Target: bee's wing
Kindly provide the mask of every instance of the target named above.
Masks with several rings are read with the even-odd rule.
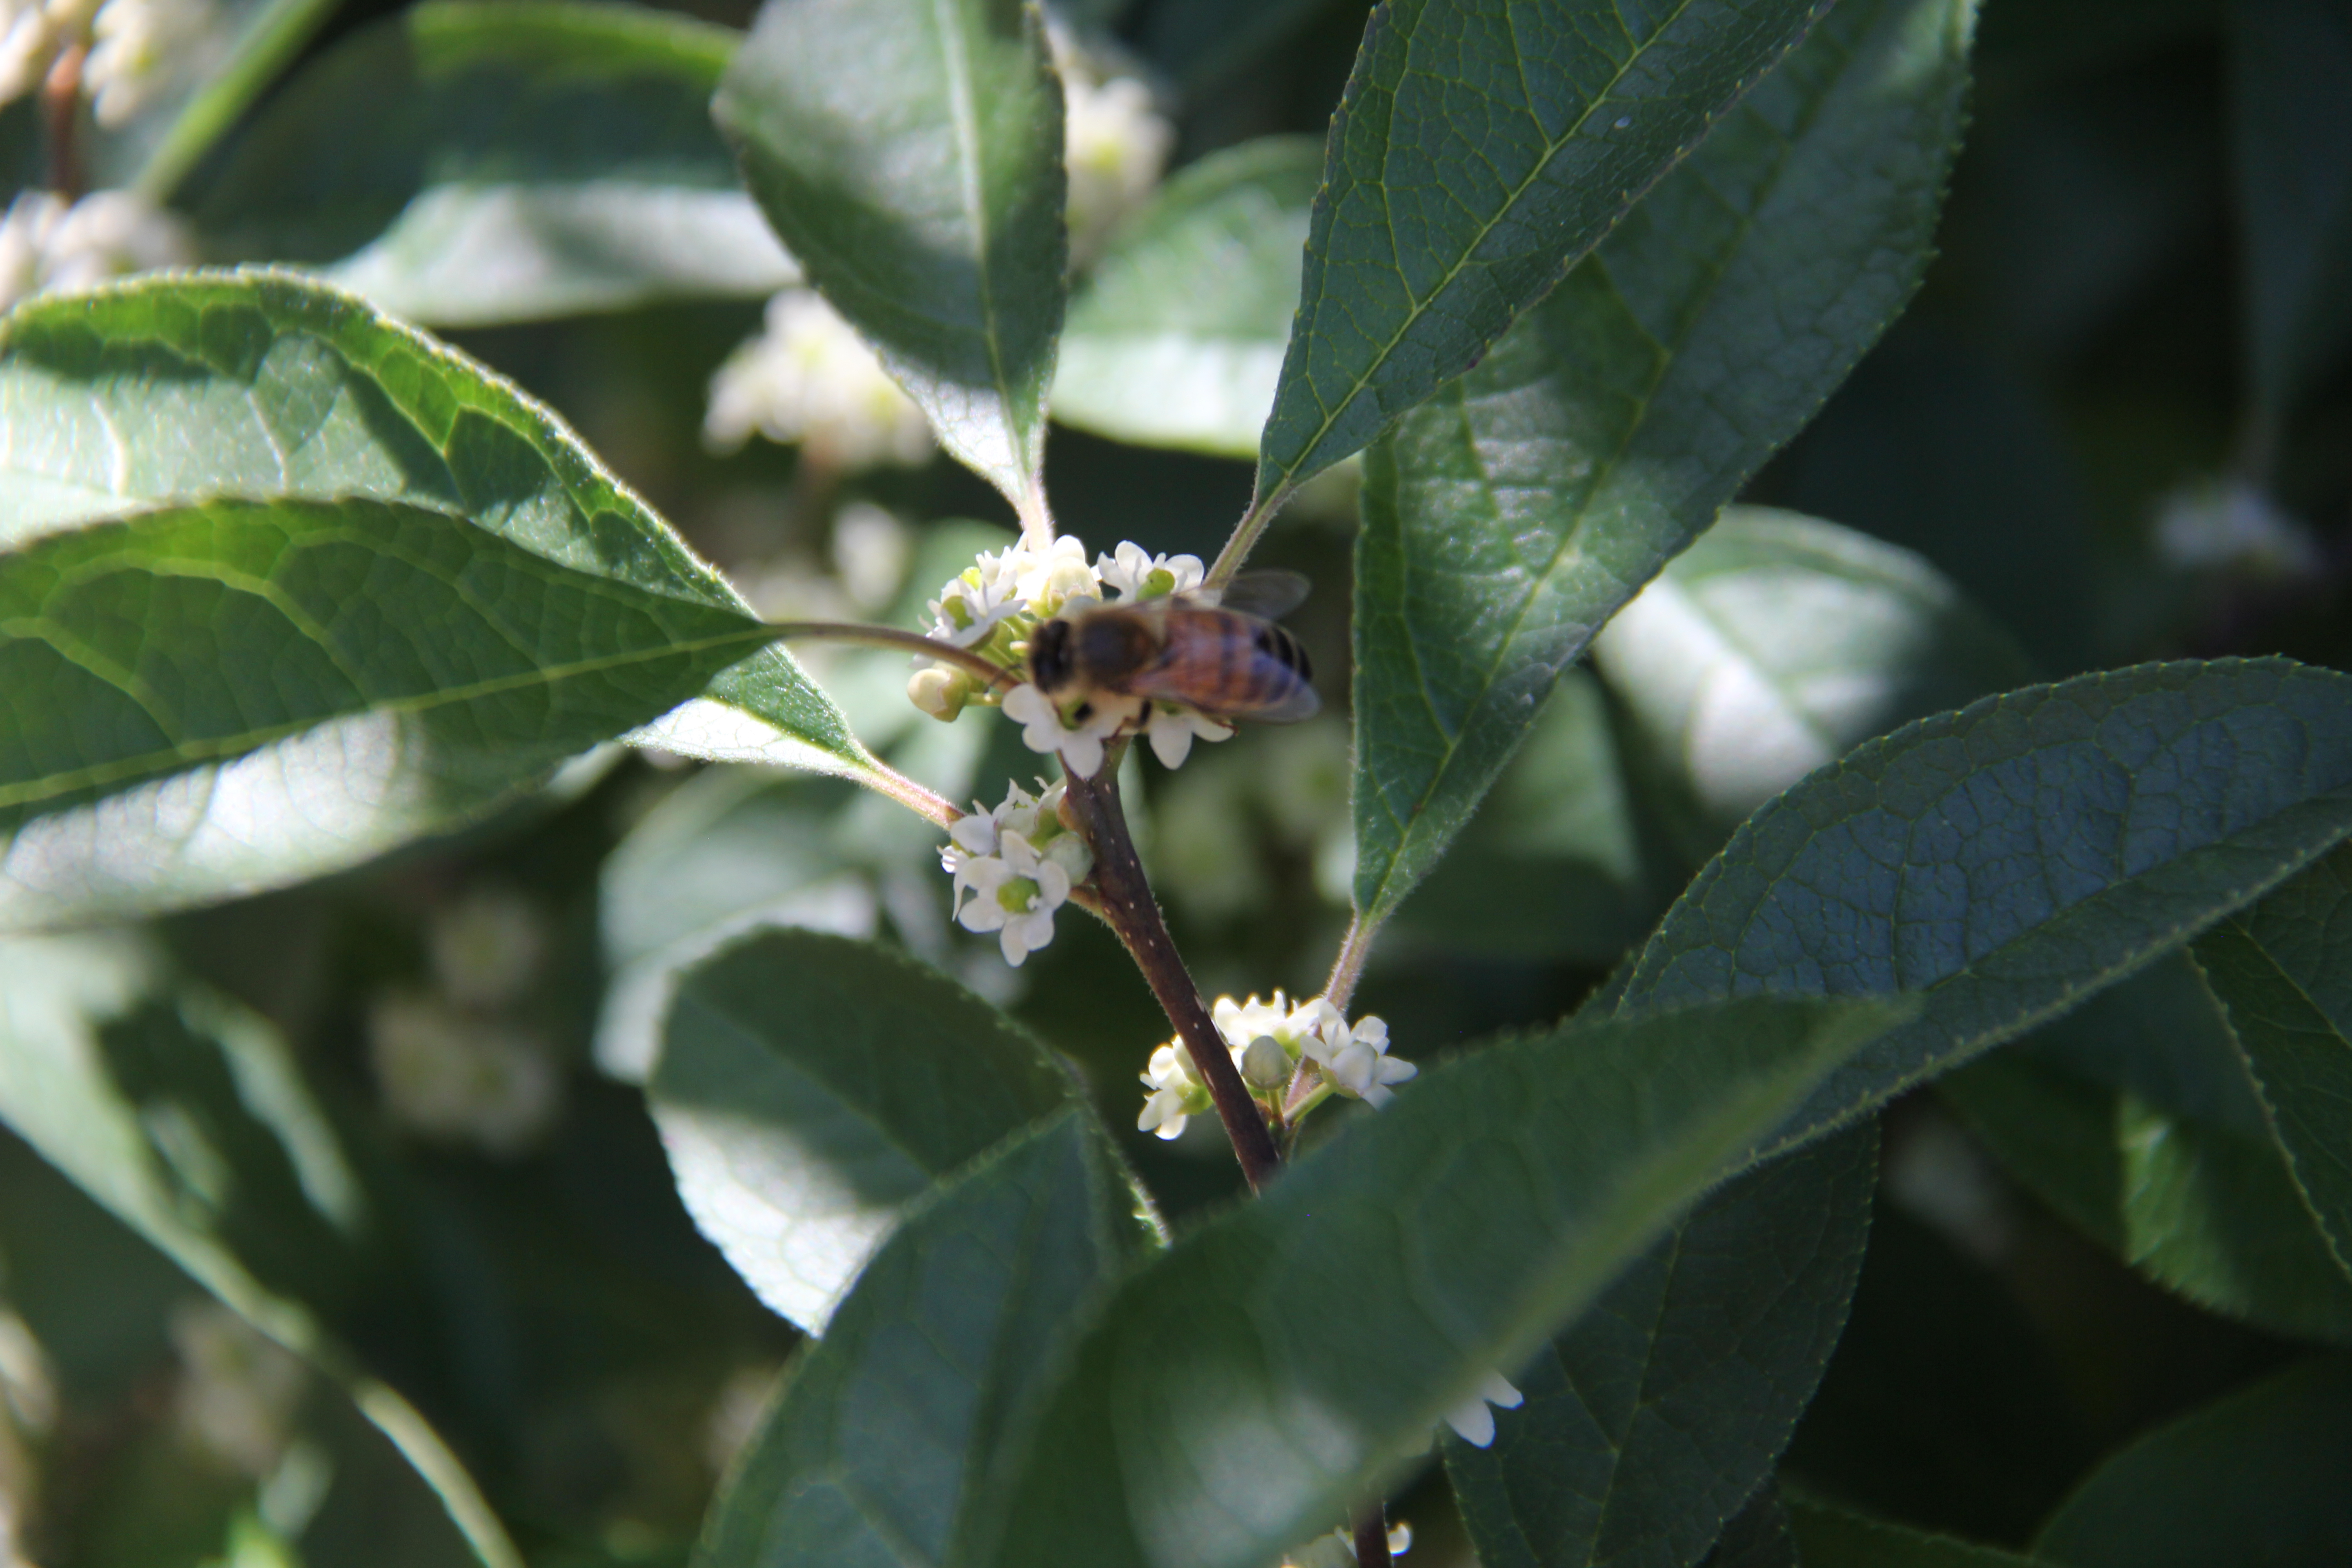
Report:
[[[1311,590],[1310,581],[1303,574],[1286,570],[1272,569],[1239,573],[1214,601],[1217,607],[1268,620],[1277,619],[1304,601]]]
[[[1290,694],[1279,702],[1258,708],[1236,716],[1261,722],[1282,723],[1302,721],[1319,711],[1320,699],[1313,687],[1302,681]]]

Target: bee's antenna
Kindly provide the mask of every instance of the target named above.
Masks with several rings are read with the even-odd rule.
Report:
[[[891,627],[854,623],[809,621],[767,623],[767,628],[780,640],[834,640],[903,648],[919,655],[958,666],[991,686],[1022,684],[1020,676],[965,648],[919,634]]]

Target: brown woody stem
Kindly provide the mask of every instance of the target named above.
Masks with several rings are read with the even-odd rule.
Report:
[[[1352,1526],[1354,1552],[1358,1568],[1389,1568],[1392,1562],[1390,1547],[1383,1504],[1376,1499],[1357,1516]]]
[[[1214,1104],[1252,1190],[1260,1191],[1279,1169],[1280,1154],[1264,1117],[1241,1078],[1189,973],[1177,952],[1135,851],[1118,793],[1115,757],[1106,757],[1092,779],[1068,775],[1066,797],[1095,854],[1094,879],[1102,915],[1129,952],[1183,1042]]]

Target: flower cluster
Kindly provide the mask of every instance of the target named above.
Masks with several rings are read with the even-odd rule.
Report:
[[[1026,672],[1030,638],[1043,622],[1103,605],[1131,605],[1197,589],[1203,580],[1203,565],[1194,555],[1155,555],[1129,541],[1088,565],[1081,541],[1066,534],[1043,546],[1023,542],[998,552],[984,552],[931,601],[929,636],[970,650],[1009,671]],[[1022,725],[1024,743],[1038,752],[1059,752],[1068,769],[1084,778],[1100,770],[1107,744],[1124,732],[1141,731],[1164,766],[1180,767],[1195,740],[1222,741],[1234,733],[1230,726],[1181,705],[1097,691],[1060,703],[1025,681],[1001,698],[1004,712]],[[971,702],[997,700],[994,693],[966,670],[927,662],[909,681],[909,699],[935,718],[952,720]]]
[[[0,220],[0,310],[44,290],[84,289],[117,277],[193,261],[194,249],[177,220],[142,198],[125,191],[100,191],[70,204],[49,191],[29,191],[17,195]]]
[[[1244,1081],[1259,1100],[1292,1121],[1333,1093],[1379,1107],[1394,1098],[1391,1086],[1417,1076],[1414,1064],[1388,1056],[1388,1026],[1378,1016],[1367,1016],[1351,1025],[1333,1004],[1320,997],[1292,1006],[1278,989],[1269,1004],[1253,994],[1245,1004],[1221,995],[1212,1009],[1213,1019]],[[1149,1090],[1138,1127],[1170,1141],[1181,1135],[1189,1118],[1211,1109],[1210,1094],[1182,1041],[1172,1040],[1156,1049],[1141,1079]]]
[[[713,377],[704,428],[705,439],[717,450],[733,450],[756,433],[779,443],[799,443],[810,458],[835,469],[861,469],[885,463],[917,465],[929,458],[934,441],[926,416],[892,379],[863,339],[820,295],[807,289],[790,289],[769,300],[762,334],[738,348]]]
[[[1150,197],[1175,142],[1174,126],[1157,110],[1150,86],[1135,76],[1118,74],[1113,67],[1067,42],[1056,30],[1054,37],[1055,63],[1063,81],[1068,192],[1066,208],[1072,265],[1082,269],[1098,257],[1111,233]]]
[[[1092,856],[1082,837],[1061,819],[1064,785],[1057,784],[1035,796],[1013,784],[994,811],[980,806],[950,827],[951,843],[941,850],[942,868],[951,875],[953,912],[959,923],[974,933],[997,932],[1005,962],[1015,967],[1052,940],[1054,913],[1068,900],[1072,888],[1092,871]]]
[[[0,0],[0,102],[11,101],[37,89],[66,51],[77,46],[89,47],[79,80],[100,124],[110,129],[123,124],[152,101],[170,80],[200,71],[209,51],[201,47],[216,33],[218,16],[213,0]]]

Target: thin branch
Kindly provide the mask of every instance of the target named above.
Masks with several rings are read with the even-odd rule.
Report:
[[[945,829],[967,814],[940,795],[874,757],[869,773],[859,775],[857,781]]]
[[[1378,928],[1376,924],[1368,924],[1360,912],[1352,918],[1338,953],[1324,992],[1325,998],[1344,1015],[1348,1010]]]
[[[83,195],[83,170],[79,137],[83,73],[88,43],[78,40],[59,54],[40,88],[39,97],[47,144],[49,188],[68,205]]]
[[[1392,1563],[1383,1504],[1376,1499],[1359,1514],[1353,1522],[1353,1546],[1358,1568],[1390,1568]]]
[[[1252,1190],[1260,1191],[1279,1169],[1280,1154],[1258,1106],[1250,1094],[1172,942],[1134,848],[1118,793],[1115,757],[1107,757],[1092,779],[1068,776],[1066,797],[1095,853],[1094,882],[1100,899],[1100,913],[1127,947],[1186,1047],[1200,1077],[1205,1083]]]
[[[990,685],[1018,686],[1022,681],[1020,675],[966,649],[914,632],[890,627],[843,622],[803,621],[767,623],[768,628],[780,640],[833,640],[902,648],[919,655],[958,666]]]

